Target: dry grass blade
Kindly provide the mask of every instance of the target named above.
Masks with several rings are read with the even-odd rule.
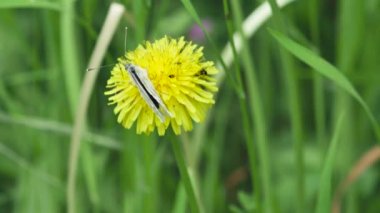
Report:
[[[257,31],[261,27],[271,18],[272,12],[270,6],[268,2],[264,2],[257,8],[244,20],[243,26],[243,31],[247,38],[251,38]],[[204,135],[208,126],[210,123],[210,116],[208,116],[206,120],[200,127],[196,129],[195,138],[194,136],[196,142],[194,146],[195,151],[194,161],[198,161],[202,140],[200,140]],[[225,46],[221,54],[222,56],[222,60],[225,62],[227,67],[231,66],[234,59],[233,56],[233,50],[229,41]],[[236,50],[239,55],[242,48],[242,38],[238,32],[235,32],[233,36],[234,43],[236,46]],[[278,0],[277,3],[282,8],[295,1],[293,0]],[[217,81],[218,85],[221,85],[223,81],[225,76],[225,72],[220,72],[217,76]],[[216,64],[219,70],[223,70],[221,63]]]
[[[242,27],[244,33],[247,38],[251,38],[257,31],[261,26],[265,24],[268,19],[272,17],[272,12],[269,3],[266,1],[258,7],[245,19]],[[233,51],[230,43],[227,43],[222,52],[222,58],[228,68],[232,64],[233,60]],[[233,36],[234,43],[238,54],[241,51],[243,44],[241,35],[236,31]],[[277,3],[281,9],[294,1],[295,0],[277,0]],[[218,76],[218,83],[221,83],[225,73],[221,72]],[[217,66],[221,71],[221,64],[218,62]]]
[[[346,177],[343,182],[341,182],[336,191],[333,200],[331,212],[334,213],[339,213],[340,211],[341,201],[344,193],[358,178],[362,174],[366,171],[367,167],[368,168],[377,162],[380,158],[380,146],[376,146],[372,148],[369,151],[363,155],[361,159],[357,162]]]
[[[86,119],[86,115],[91,94],[99,69],[96,69],[90,72],[86,72],[82,86],[80,94],[78,107],[76,113],[73,133],[71,138],[69,162],[68,175],[67,196],[68,212],[72,213],[75,212],[75,190],[76,174],[79,151],[80,146],[80,142]],[[105,21],[97,42],[89,63],[88,67],[99,67],[104,56],[107,48],[115,31],[124,11],[124,7],[120,4],[116,3],[112,3],[110,7],[107,17]]]

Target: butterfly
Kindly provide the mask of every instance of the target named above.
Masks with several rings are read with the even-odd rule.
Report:
[[[162,123],[165,122],[166,117],[173,117],[172,113],[170,112],[162,100],[160,96],[149,78],[146,70],[141,67],[138,66],[130,63],[126,63],[128,64],[125,64],[125,69],[128,73],[131,79],[132,79],[132,83],[136,86],[144,100],[148,105],[154,112],[158,117]]]

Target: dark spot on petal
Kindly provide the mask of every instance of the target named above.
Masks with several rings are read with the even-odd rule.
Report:
[[[180,49],[179,54],[181,54],[185,48],[186,45],[182,45],[184,46]]]
[[[169,78],[174,78],[176,76],[172,74],[171,75],[170,73]]]
[[[204,69],[201,70],[194,75],[194,76],[199,77],[200,76],[204,76],[208,75],[207,71]]]
[[[199,75],[207,75],[208,74],[206,70],[202,69],[199,73],[201,74]]]

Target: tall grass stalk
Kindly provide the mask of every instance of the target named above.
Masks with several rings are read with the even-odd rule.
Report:
[[[253,37],[258,30],[272,17],[272,12],[270,6],[268,2],[264,2],[252,11],[250,15],[246,17],[242,25],[243,31],[247,38]],[[223,60],[226,64],[227,67],[230,67],[234,60],[233,50],[230,43],[227,43],[224,48],[221,54]],[[236,50],[237,53],[241,52],[242,48],[242,39],[239,32],[234,32],[233,38]],[[279,7],[282,8],[295,1],[293,0],[278,0]],[[221,71],[217,77],[218,82],[220,85],[223,81],[226,73]],[[224,67],[218,61],[217,67]]]
[[[272,195],[271,180],[270,163],[268,147],[267,132],[265,117],[265,113],[263,109],[263,104],[261,94],[260,92],[252,55],[249,48],[249,44],[242,28],[242,24],[243,20],[241,6],[238,1],[231,1],[232,8],[236,25],[239,32],[242,38],[243,49],[242,50],[242,62],[245,69],[246,81],[249,96],[250,110],[250,117],[253,122],[255,129],[258,151],[260,170],[263,185],[264,201],[264,212],[273,212],[272,208],[274,203]],[[256,156],[254,146],[254,139],[249,141],[246,141],[248,149],[250,161],[251,164],[255,163],[254,159]],[[256,172],[254,168],[256,165],[250,165],[252,169],[251,173]],[[254,186],[256,180],[253,180]],[[248,116],[247,114],[242,116]],[[245,130],[249,132],[251,130]]]
[[[297,199],[296,204],[297,208],[297,212],[304,212],[305,204],[305,196],[304,189],[305,185],[304,166],[303,130],[302,121],[301,106],[299,101],[300,97],[298,78],[296,74],[295,66],[294,61],[289,54],[282,49],[280,49],[280,54],[281,65],[283,66],[284,78],[289,100],[289,105],[288,106],[290,113],[291,129],[292,133],[292,137],[294,141],[294,150],[296,166],[297,171],[296,172],[297,176],[296,180],[297,190]],[[282,32],[287,33],[285,24],[284,19],[278,6],[276,0],[268,0],[272,9],[275,26]]]
[[[62,0],[62,5],[60,22],[61,40],[61,52],[63,72],[65,79],[66,92],[68,97],[68,101],[71,114],[75,117],[75,111],[77,104],[78,99],[79,83],[79,75],[80,71],[78,59],[78,54],[76,50],[75,27],[74,21],[75,15],[74,2],[70,0]],[[67,205],[69,213],[75,213],[75,185],[76,169],[79,150],[79,144],[75,144],[71,143],[69,158],[68,180],[67,185]]]
[[[46,51],[47,52],[49,57],[46,57],[47,61],[47,65],[50,71],[49,74],[49,78],[52,79],[57,78],[59,75],[60,70],[59,69],[60,66],[58,52],[55,50],[59,49],[56,40],[56,34],[54,30],[54,23],[53,18],[55,14],[51,11],[44,11],[42,15],[43,17],[44,34],[46,38],[46,43],[47,43],[45,52]],[[50,81],[49,84],[50,93],[52,94],[56,94],[59,90],[59,85],[57,85],[57,81]],[[57,110],[55,109],[55,111],[59,111]]]
[[[314,72],[313,77],[313,90],[314,110],[314,114],[315,124],[316,130],[317,140],[320,145],[324,144],[324,142],[326,131],[326,118],[325,105],[324,84],[322,77],[318,73]],[[311,35],[311,39],[316,48],[316,50],[319,54],[320,36],[320,30],[318,17],[319,11],[319,4],[320,4],[318,0],[310,0],[308,5],[309,13],[309,22]]]
[[[255,199],[256,209],[258,212],[262,212],[262,208],[261,201],[262,197],[260,184],[257,166],[256,157],[255,147],[253,143],[254,139],[251,132],[252,126],[249,117],[248,109],[247,108],[246,97],[239,96],[239,102],[241,112],[243,128],[246,142],[248,148],[249,162],[251,174],[252,190]],[[231,12],[230,12],[227,0],[223,0],[224,8],[227,25],[229,42],[233,51],[235,70],[237,82],[243,91],[243,83],[241,75],[240,64],[239,66],[240,61],[238,58],[238,54],[236,48],[233,38],[234,27]],[[234,8],[236,13],[240,13],[238,18],[235,16],[237,26],[241,25],[242,18],[241,12],[238,8]],[[242,34],[242,29],[238,29],[237,31]],[[243,38],[244,41],[247,38]]]
[[[317,200],[317,204],[315,212],[318,213],[322,213],[327,212],[331,209],[332,187],[333,166],[334,166],[336,155],[337,155],[339,142],[341,138],[342,132],[341,133],[342,125],[346,114],[343,110],[340,115],[337,122],[336,121],[336,126],[331,140],[327,154],[323,163],[322,171],[320,179],[319,191]]]
[[[255,149],[253,136],[251,132],[252,127],[251,123],[249,119],[249,115],[245,96],[239,96],[239,102],[244,134],[245,139],[248,149],[250,172],[251,170],[252,193],[256,196],[254,196],[257,207],[257,212],[262,212],[261,201],[262,197],[260,184],[258,176]],[[241,90],[244,90],[243,85],[240,68],[238,56],[237,52],[233,38],[234,26],[232,18],[232,14],[229,8],[229,4],[228,0],[223,1],[224,6],[224,10],[226,22],[228,33],[229,42],[232,50],[234,59],[235,77],[237,83]],[[241,25],[241,23],[236,23],[237,27]],[[241,13],[239,19],[240,18],[237,22],[241,21]],[[239,8],[236,12],[240,13]],[[238,32],[242,32],[238,28]],[[236,17],[233,18],[237,19]]]
[[[304,47],[290,39],[283,34],[276,31],[270,30],[271,33],[284,48],[300,60],[307,64],[315,70],[327,78],[331,80],[338,86],[352,96],[362,107],[367,116],[370,121],[372,128],[377,140],[380,141],[380,129],[379,124],[371,110],[368,105],[352,84],[344,74],[340,70],[317,55],[310,50]]]
[[[364,14],[365,2],[360,0],[346,1],[339,0],[338,3],[338,12],[336,38],[336,56],[337,60],[336,65],[339,70],[349,77],[355,73],[359,73],[359,70],[355,70],[357,58],[360,54],[361,38],[364,31]],[[338,117],[341,110],[347,107],[348,111],[347,118],[343,128],[344,132],[343,137],[345,144],[343,148],[344,153],[340,157],[345,163],[341,168],[340,173],[344,174],[349,169],[351,164],[357,153],[355,148],[358,137],[357,131],[355,131],[355,124],[358,117],[356,113],[354,113],[354,102],[347,94],[342,91],[340,91],[335,94],[335,99],[333,111],[335,119]],[[347,200],[352,202],[347,202],[346,206],[348,210],[355,206],[355,199],[354,199],[355,190],[351,190],[353,191],[348,195]]]
[[[97,69],[90,72],[86,72],[80,95],[80,102],[77,109],[76,114],[73,133],[71,138],[69,162],[69,166],[67,192],[68,211],[71,213],[75,213],[75,189],[77,165],[78,158],[79,154],[80,144],[82,132],[85,127],[88,105],[95,81],[98,73],[98,69]],[[92,55],[88,67],[99,67],[104,56],[107,48],[110,42],[112,37],[115,32],[120,19],[124,11],[124,7],[121,5],[116,3],[112,3],[110,7],[109,11],[100,34],[99,38]],[[87,153],[87,159],[91,158],[90,153]]]
[[[63,74],[65,78],[65,87],[68,98],[69,105],[71,114],[75,117],[75,112],[79,98],[78,92],[80,85],[80,69],[78,53],[77,48],[77,42],[75,34],[75,2],[70,0],[62,0],[62,8],[60,21],[61,45],[61,54],[62,60]]]
[[[147,21],[149,9],[149,5],[148,5],[147,1],[135,0],[133,0],[133,11],[135,19],[136,25],[137,26],[135,29],[136,33],[136,42],[139,43],[143,41],[146,37],[147,31]]]
[[[258,29],[265,24],[265,22],[269,20],[272,14],[269,4],[266,2],[264,2],[253,11],[244,21],[242,25],[244,33],[248,39],[254,36]],[[194,139],[195,147],[194,158],[196,163],[195,164],[196,166],[199,159],[199,148],[202,142],[201,138],[203,138],[210,123],[211,117],[212,116],[208,116],[206,121],[202,124],[198,125],[198,128],[195,129]],[[222,54],[221,52],[222,59],[226,64],[229,68],[234,61],[234,55],[231,42],[228,42],[223,49]],[[239,33],[235,31],[233,35],[233,42],[235,46],[236,53],[240,53],[242,49],[242,39]],[[225,72],[220,72],[217,76],[217,81],[218,85],[222,85],[224,81],[226,72],[223,70]],[[286,6],[295,0],[279,0],[278,3],[281,8]],[[218,61],[217,66],[219,69],[223,69],[222,65]]]
[[[223,152],[224,145],[227,142],[224,138],[228,135],[227,130],[229,122],[227,118],[231,117],[230,108],[234,105],[232,101],[235,93],[231,90],[226,90],[222,97],[224,97],[219,104],[224,107],[220,108],[219,110],[215,110],[215,130],[213,133],[211,141],[208,143],[210,144],[206,152],[206,171],[204,175],[203,182],[203,202],[206,207],[206,212],[218,212],[222,211],[226,207],[225,202],[225,198],[222,192],[225,189],[219,188],[220,184],[219,180],[221,179],[223,174],[221,173],[222,165],[222,161],[224,157]],[[224,205],[220,205],[220,203],[224,204]]]
[[[203,212],[202,208],[200,204],[200,200],[196,193],[196,188],[195,190],[194,184],[189,173],[190,169],[189,171],[185,158],[185,156],[181,147],[181,141],[177,140],[173,137],[170,139],[175,156],[178,167],[179,168],[183,183],[187,193],[187,197],[191,207],[192,211],[196,213]]]

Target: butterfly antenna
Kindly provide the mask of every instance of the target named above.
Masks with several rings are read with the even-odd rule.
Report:
[[[127,40],[127,33],[128,27],[125,27],[125,34],[124,47],[124,53],[123,54],[127,53],[126,52]]]
[[[88,68],[86,69],[87,73],[89,71],[100,69],[101,69],[109,67],[116,65],[116,63],[112,64],[110,64],[98,67]]]

